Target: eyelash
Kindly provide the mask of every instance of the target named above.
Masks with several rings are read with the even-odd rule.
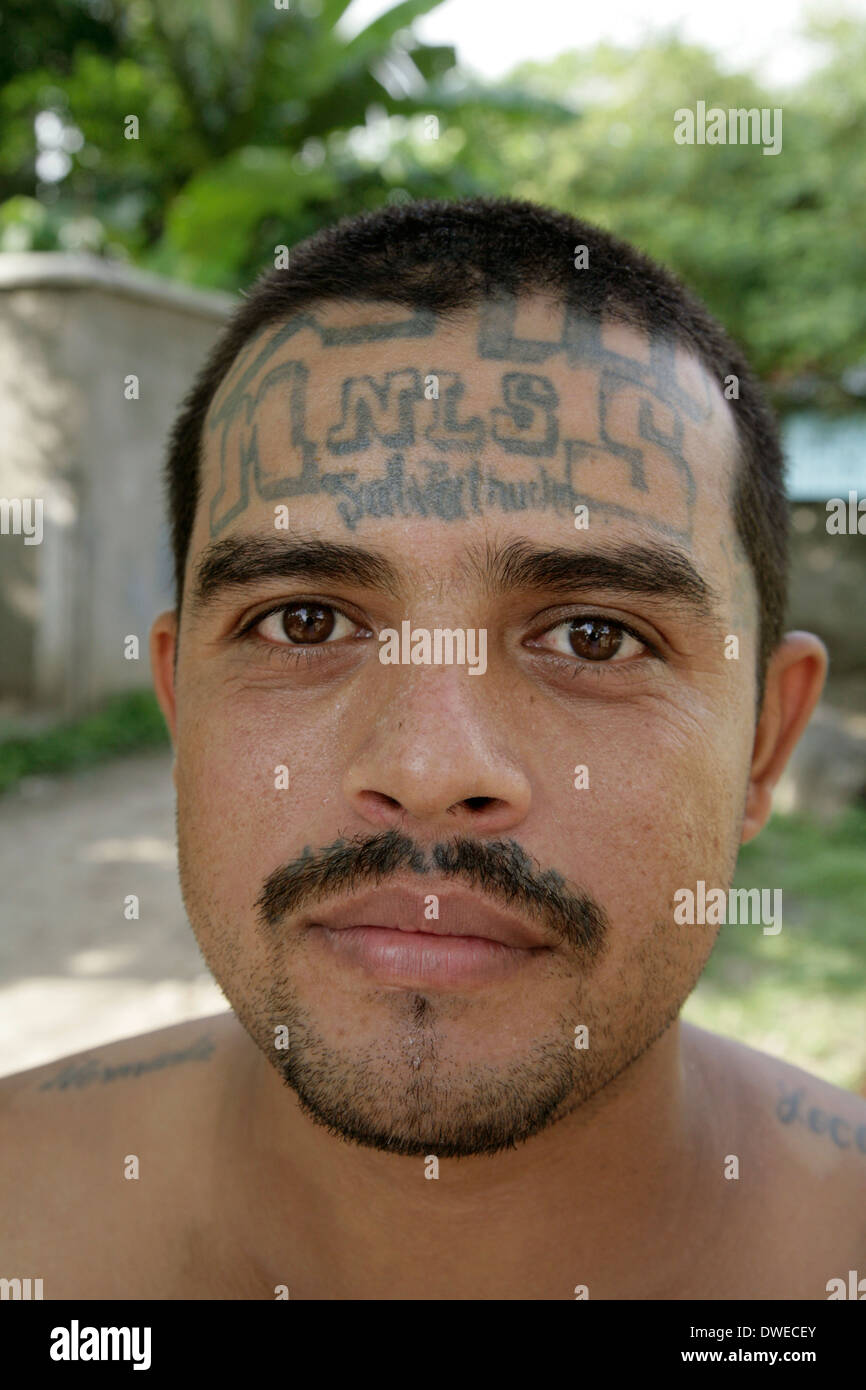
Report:
[[[334,604],[313,598],[304,598],[278,604],[248,620],[236,634],[236,640],[259,640],[272,648],[277,660],[293,664],[305,659],[309,663],[318,659],[317,653],[324,647],[342,645],[336,642],[294,646],[288,644],[269,642],[267,638],[256,638],[255,629],[269,617],[305,602],[318,604],[345,618],[350,622],[363,626],[357,620]],[[630,636],[644,647],[649,656],[657,660],[663,659],[660,649],[634,628],[618,619],[591,612],[582,612],[562,617],[539,635],[544,636],[569,622],[592,621],[603,623]],[[633,660],[622,662],[591,662],[544,649],[535,649],[541,651],[543,655],[572,674],[586,672],[600,673],[600,668],[614,668],[620,676],[634,674],[639,661]]]
[[[637,658],[625,661],[586,661],[576,656],[570,657],[562,653],[544,649],[536,649],[570,674],[592,673],[601,680],[603,671],[616,671],[616,678],[641,674],[638,669],[643,662]],[[590,611],[565,616],[539,634],[543,637],[570,622],[600,622],[631,637],[643,647],[647,656],[652,659],[663,660],[660,649],[634,628],[618,619]]]

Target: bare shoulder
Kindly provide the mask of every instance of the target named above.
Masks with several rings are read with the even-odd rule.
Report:
[[[838,1172],[840,1166],[866,1178],[866,1099],[785,1061],[735,1040],[692,1028],[698,1044],[717,1069],[721,1083],[737,1084],[747,1102],[766,1123],[767,1131],[778,1138],[779,1144],[809,1155],[809,1163],[818,1169],[828,1165]]]
[[[827,1297],[828,1282],[856,1270],[866,1277],[866,1100],[789,1063],[728,1038],[689,1028],[689,1039],[699,1068],[713,1089],[724,1135],[730,1135],[730,1158],[736,1158],[741,1207],[763,1244],[766,1262],[789,1267],[798,1292],[782,1296]]]
[[[11,1123],[16,1143],[22,1142],[21,1126],[54,1126],[72,1112],[87,1123],[121,1110],[129,1094],[123,1082],[142,1081],[144,1089],[161,1080],[164,1090],[170,1088],[180,1067],[212,1061],[225,1037],[231,1014],[221,1014],[126,1038],[54,1060],[50,1063],[0,1078],[0,1145]],[[66,1101],[75,1103],[65,1109]]]
[[[4,1231],[2,1277],[43,1278],[45,1298],[127,1296],[120,1288],[106,1292],[105,1270],[118,1268],[116,1240],[143,1255],[158,1241],[173,1207],[165,1198],[178,1190],[179,1173],[187,1172],[195,1134],[211,1123],[223,1060],[239,1025],[232,1014],[222,1014],[127,1038],[0,1079],[0,1227]]]

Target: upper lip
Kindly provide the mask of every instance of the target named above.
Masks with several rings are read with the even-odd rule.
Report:
[[[481,938],[522,949],[547,948],[550,944],[543,932],[530,926],[518,916],[494,905],[473,892],[448,886],[438,889],[434,883],[427,883],[422,891],[409,887],[375,888],[329,907],[311,909],[303,914],[306,925],[320,925],[337,930],[365,926],[388,928],[402,931],[440,935]],[[425,901],[432,893],[438,898],[438,919],[429,919],[425,914]]]

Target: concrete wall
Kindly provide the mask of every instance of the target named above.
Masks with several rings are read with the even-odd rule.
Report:
[[[178,405],[235,302],[229,295],[199,293],[94,257],[33,253],[0,255],[0,498],[43,498],[43,541],[27,546],[22,535],[0,534],[0,697],[25,698],[33,708],[69,714],[87,710],[109,694],[149,684],[146,637],[153,616],[170,602],[171,567],[163,509],[161,470],[166,437]],[[123,640],[128,633],[139,636],[142,654],[138,663],[123,658]],[[124,377],[133,373],[139,377],[139,400],[124,399]]]

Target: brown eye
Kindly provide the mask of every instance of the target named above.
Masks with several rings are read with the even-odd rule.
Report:
[[[281,612],[281,626],[283,634],[294,642],[315,644],[323,641],[331,635],[335,626],[335,615],[332,609],[324,605],[309,603],[300,603],[284,608]]]
[[[607,664],[617,667],[634,664],[635,659],[648,655],[651,649],[619,622],[599,616],[577,616],[561,622],[544,634],[550,649],[562,656],[577,658],[577,663],[602,665]]]
[[[582,660],[595,661],[604,661],[609,660],[618,653],[627,634],[620,628],[612,624],[593,619],[579,619],[571,622],[568,627],[568,636],[572,651]]]
[[[335,645],[340,639],[349,638],[359,633],[359,625],[336,607],[316,600],[297,600],[269,613],[255,625],[255,629],[261,637],[272,643],[286,647],[313,647],[321,645]]]

